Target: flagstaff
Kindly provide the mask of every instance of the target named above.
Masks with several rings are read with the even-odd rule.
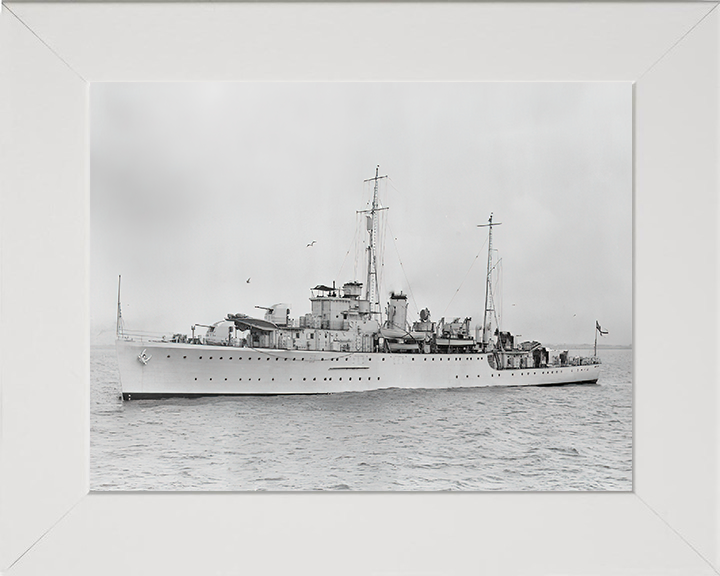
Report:
[[[597,339],[598,331],[602,337],[607,334],[609,333],[607,331],[603,331],[599,324],[600,323],[596,320],[595,340],[594,347],[594,356],[597,357]]]

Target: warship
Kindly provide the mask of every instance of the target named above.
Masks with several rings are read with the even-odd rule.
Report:
[[[120,277],[118,284],[117,332],[116,347],[123,400],[133,400],[179,396],[321,394],[367,391],[392,388],[423,389],[505,386],[549,386],[597,383],[601,364],[594,351],[594,357],[570,356],[568,351],[555,351],[534,340],[520,342],[512,333],[500,330],[494,303],[492,276],[494,271],[492,241],[493,228],[499,225],[491,214],[487,223],[478,226],[488,230],[488,252],[482,325],[471,328],[472,317],[432,320],[429,309],[420,310],[418,320],[409,321],[407,294],[392,292],[383,311],[379,301],[378,260],[378,216],[383,209],[378,199],[378,182],[383,178],[376,167],[375,177],[364,181],[373,183],[372,202],[367,210],[357,211],[365,216],[368,239],[365,283],[354,280],[337,287],[320,284],[311,289],[311,312],[292,319],[290,305],[281,303],[266,307],[262,318],[235,312],[212,324],[191,326],[191,335],[177,333],[160,337],[148,337],[125,330],[120,305]],[[204,336],[195,335],[197,327],[207,328]]]

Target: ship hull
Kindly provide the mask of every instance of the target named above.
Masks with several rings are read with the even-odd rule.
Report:
[[[596,383],[599,376],[600,364],[573,366],[496,370],[489,365],[487,353],[443,354],[335,352],[244,348],[117,340],[117,352],[123,398],[127,400],[181,396],[320,394],[367,391],[392,388],[419,389],[435,389],[504,386],[543,386]]]

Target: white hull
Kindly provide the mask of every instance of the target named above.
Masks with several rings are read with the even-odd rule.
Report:
[[[118,340],[117,351],[123,397],[127,400],[175,396],[311,394],[365,391],[392,388],[423,389],[504,386],[532,386],[595,383],[599,376],[600,366],[596,364],[581,366],[553,366],[541,368],[495,370],[488,364],[488,354],[457,354],[373,353],[260,349]]]

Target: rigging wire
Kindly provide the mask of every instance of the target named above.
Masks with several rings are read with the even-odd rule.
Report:
[[[453,295],[451,299],[443,312],[442,317],[444,317],[447,311],[455,298],[463,286],[476,262],[483,251],[485,246],[487,242],[487,239],[485,239],[477,254],[473,260],[463,279]]]
[[[387,231],[389,231],[396,253],[402,271],[414,306],[416,314],[419,316],[420,312],[407,274],[396,242],[395,241],[395,236],[389,224],[389,220],[388,218],[387,227]],[[402,195],[402,192],[395,186],[394,181],[390,176],[387,176],[387,182],[397,193]]]
[[[351,243],[344,257],[339,270],[335,278],[339,281],[341,277],[341,274],[351,250],[352,250],[356,243],[357,227],[357,223],[358,219],[356,217],[356,229],[353,236]],[[357,263],[355,263],[355,272],[357,267]]]
[[[410,295],[416,312],[419,316],[419,307],[418,307],[413,293],[412,288],[403,264],[397,245],[395,241],[395,237],[388,223],[388,229],[390,233],[391,237],[393,241],[393,245],[395,248],[399,263],[405,279],[408,289]]]
[[[497,307],[495,310],[495,314],[499,330],[500,326],[500,320],[504,317],[503,310],[504,301],[503,294],[503,269],[502,258],[497,260],[496,266],[498,267],[498,271],[495,289],[494,292],[500,295],[499,300],[499,304],[500,312],[498,317]]]
[[[378,215],[379,221],[378,231],[377,250],[380,255],[380,261],[377,267],[376,287],[377,295],[376,295],[381,314],[383,309],[381,297],[384,292],[385,288],[383,283],[385,278],[384,276],[385,258],[385,243],[387,235],[388,221],[389,220],[386,214],[387,210],[381,210]],[[383,208],[382,203],[379,203],[378,208]]]
[[[402,194],[402,193],[394,184],[394,182],[390,176],[388,176],[387,179],[391,186],[400,194]]]
[[[500,299],[500,314],[498,317],[498,310],[495,304],[495,294],[498,293],[502,294],[502,291],[498,289],[501,284],[502,276],[502,259],[501,257],[491,269],[491,272],[497,268],[498,268],[498,274],[494,285],[490,295],[493,313],[497,330],[500,331],[501,325],[500,321],[503,316],[502,311],[502,302],[503,304],[502,296]]]

